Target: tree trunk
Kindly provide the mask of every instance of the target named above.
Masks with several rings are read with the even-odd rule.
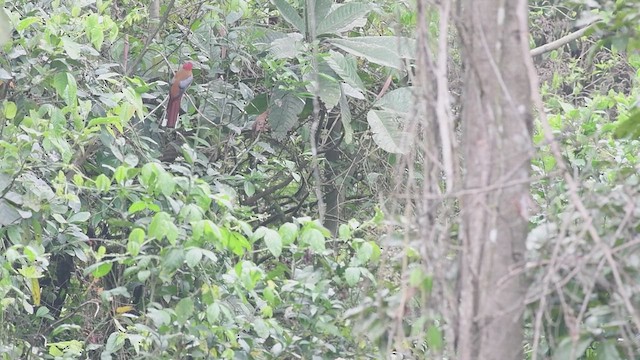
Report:
[[[462,222],[460,234],[462,247],[458,320],[457,325],[457,347],[458,359],[495,359],[499,360],[522,359],[524,297],[526,289],[524,281],[516,270],[523,265],[528,222],[526,210],[529,199],[530,160],[532,151],[531,129],[530,81],[524,60],[528,55],[526,25],[519,22],[526,18],[527,2],[523,0],[462,0],[458,26],[461,37],[465,72],[462,111],[464,170],[464,194],[461,198],[461,210]]]

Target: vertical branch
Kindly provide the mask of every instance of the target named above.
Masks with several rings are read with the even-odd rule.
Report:
[[[322,179],[319,166],[316,136],[317,135],[320,121],[320,106],[318,96],[319,79],[318,72],[318,44],[315,37],[315,0],[307,0],[305,4],[306,21],[309,39],[312,46],[312,66],[313,72],[312,76],[313,96],[313,118],[310,130],[310,144],[312,156],[311,166],[315,183],[314,190],[316,195],[318,207],[319,220],[324,223],[326,208],[323,197],[322,184]]]
[[[125,75],[128,76],[133,72],[140,63],[144,57],[151,43],[161,28],[166,22],[175,4],[175,0],[170,0],[170,1],[166,8],[165,12],[162,17],[153,31],[149,33],[143,47],[138,56],[132,64],[130,68],[125,68]]]
[[[450,103],[448,81],[448,39],[449,21],[451,5],[449,0],[441,0],[439,6],[439,28],[438,49],[436,69],[437,96],[436,113],[442,148],[443,171],[444,173],[447,192],[451,192],[454,186],[455,170],[454,152],[456,147],[455,135],[453,129],[453,123],[450,108]]]
[[[508,276],[515,268],[523,266],[528,220],[519,209],[529,198],[529,178],[532,147],[529,125],[531,120],[530,79],[521,62],[514,62],[514,58],[521,57],[526,46],[527,30],[520,27],[517,20],[517,12],[527,11],[526,3],[501,0],[485,0],[481,2],[470,1],[463,3],[459,26],[464,53],[465,67],[462,122],[465,169],[464,189],[469,192],[460,199],[462,221],[460,234],[462,245],[460,268],[460,305],[458,326],[457,347],[459,359],[509,359],[522,358],[524,300],[526,289],[520,276]]]

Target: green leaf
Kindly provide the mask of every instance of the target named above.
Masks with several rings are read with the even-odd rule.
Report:
[[[131,204],[129,208],[128,209],[128,213],[130,214],[134,214],[137,212],[147,209],[147,203],[144,201],[139,200]]]
[[[347,83],[353,87],[363,91],[365,90],[365,86],[358,74],[357,60],[353,56],[349,55],[345,57],[342,53],[331,50],[329,53],[329,57],[325,58],[326,63]]]
[[[134,228],[129,235],[127,247],[128,253],[133,256],[137,256],[139,254],[141,247],[144,242],[145,237],[145,233],[143,229],[139,228]]]
[[[286,223],[281,225],[278,231],[282,241],[282,244],[285,246],[292,244],[295,240],[298,235],[298,228],[295,224],[291,223]]]
[[[313,228],[304,228],[300,237],[301,242],[309,245],[314,251],[321,252],[325,250],[325,238],[320,230]]]
[[[193,248],[188,250],[185,256],[185,261],[190,268],[195,268],[200,262],[203,256],[203,252],[198,248]]]
[[[30,26],[35,23],[41,23],[42,21],[43,20],[39,17],[27,17],[18,22],[18,23],[15,28],[16,30],[20,32],[24,30]],[[4,13],[0,10],[0,14]],[[2,23],[2,20],[0,20],[0,23]],[[7,18],[7,22],[9,22]]]
[[[295,126],[298,121],[298,116],[302,111],[304,107],[304,101],[300,98],[292,93],[280,91],[275,94],[269,118],[269,123],[271,127],[273,135],[276,139],[280,140],[284,139],[288,132]]]
[[[100,278],[106,276],[111,270],[113,266],[113,262],[103,262],[98,265],[96,269],[92,271],[92,275],[96,278]]]
[[[183,249],[175,248],[171,249],[167,255],[163,257],[162,266],[164,271],[172,272],[179,268],[185,260],[185,254]]]
[[[180,211],[180,215],[185,221],[189,223],[202,220],[203,216],[204,216],[203,211],[198,205],[194,204],[187,204],[187,205],[183,207]]]
[[[218,322],[221,310],[219,305],[216,303],[211,303],[207,308],[206,313],[207,321],[212,325],[216,325]]]
[[[631,112],[629,116],[625,119],[618,122],[615,128],[614,133],[615,138],[627,138],[636,139],[640,138],[640,108],[634,108]]]
[[[228,248],[235,254],[239,256],[243,255],[246,249],[250,251],[251,245],[247,239],[241,234],[234,231],[229,233],[228,240]]]
[[[63,97],[65,93],[67,86],[68,82],[67,77],[65,72],[59,72],[54,76],[53,81],[53,86],[56,90],[56,92],[59,96]]]
[[[265,230],[264,240],[267,247],[274,257],[278,257],[281,255],[283,246],[282,239],[277,231],[270,229]]]
[[[107,116],[105,117],[99,117],[91,119],[88,123],[87,126],[89,128],[101,125],[113,125],[120,124],[120,118],[117,116]]]
[[[156,327],[160,327],[164,325],[169,325],[171,322],[171,316],[169,312],[167,310],[161,309],[150,308],[147,313],[147,317],[151,319]]]
[[[331,9],[333,2],[332,0],[315,0],[315,16],[316,18],[315,23],[317,24],[323,21],[323,20],[327,15]]]
[[[65,51],[70,58],[74,60],[78,60],[80,59],[80,55],[81,45],[74,41],[70,38],[64,35],[61,39],[62,44]]]
[[[139,281],[143,282],[147,280],[150,276],[151,275],[151,271],[149,270],[141,270],[137,275]]]
[[[401,130],[401,125],[405,120],[397,113],[388,111],[370,110],[367,115],[367,120],[373,134],[373,138],[377,145],[384,150],[391,153],[398,153],[403,154],[408,151],[408,142],[409,136]]]
[[[173,176],[169,173],[165,171],[161,171],[158,175],[158,180],[157,184],[162,194],[168,197],[172,195],[175,189],[176,183]]]
[[[4,117],[7,119],[12,119],[16,116],[17,112],[17,107],[15,103],[11,101],[5,101],[3,106],[4,110]]]
[[[371,7],[367,4],[353,2],[340,5],[327,15],[318,25],[316,31],[316,35],[319,35],[327,33],[336,33],[350,30],[358,24],[358,20],[366,16],[371,9]]]
[[[415,58],[416,40],[404,37],[386,36],[361,37],[345,39],[332,39],[328,41],[335,46],[354,55],[363,57],[367,60],[373,63],[398,69],[404,70],[403,59],[411,59]]]
[[[194,301],[190,298],[182,298],[178,303],[175,308],[177,318],[177,322],[182,325],[186,323],[192,315],[194,310]]]
[[[271,44],[269,50],[272,56],[276,59],[291,59],[295,58],[299,55],[304,51],[304,39],[302,34],[298,33],[289,33],[285,38],[275,39]]]
[[[96,179],[95,181],[96,189],[100,191],[101,192],[105,192],[109,190],[111,185],[111,181],[106,175],[102,174],[100,174]]]
[[[249,181],[244,181],[244,183],[243,185],[245,194],[250,197],[254,195],[255,193],[255,187],[253,183]]]
[[[595,350],[597,354],[597,360],[622,360],[623,358],[617,348],[614,340],[607,340],[609,341],[599,342]]]
[[[0,47],[4,46],[7,43],[11,40],[12,29],[11,22],[4,8],[0,6]]]
[[[255,331],[257,336],[262,339],[266,339],[269,335],[270,334],[269,329],[266,324],[261,318],[257,317],[254,320],[252,325],[254,330]]]
[[[168,213],[160,212],[155,214],[148,228],[148,232],[149,236],[153,237],[159,240],[163,239],[175,226],[171,217]]]
[[[373,247],[369,242],[365,242],[358,248],[356,257],[364,264],[366,264],[371,258],[373,254]]]
[[[337,75],[333,71],[325,62],[322,62],[319,67],[317,78],[317,86],[315,86],[316,82],[315,83],[316,77],[313,73],[305,74],[304,79],[308,82],[306,87],[309,92],[318,96],[324,102],[327,109],[333,109],[338,103],[342,93],[340,83],[336,80]]]
[[[574,344],[570,337],[566,336],[557,345],[552,358],[553,360],[557,360],[576,359],[581,358],[584,354],[586,350],[593,341],[593,339],[589,337],[582,337]]]
[[[293,7],[285,0],[273,0],[273,3],[281,14],[284,19],[292,25],[300,32],[304,33],[306,30],[305,23],[303,19]]]
[[[435,326],[430,326],[427,331],[426,336],[426,340],[429,347],[437,352],[441,350],[443,346],[443,338],[441,330]]]
[[[87,33],[90,40],[96,49],[100,50],[104,40],[104,30],[101,25],[99,19],[99,14],[92,14],[86,18],[85,25],[85,33]]]
[[[145,106],[143,105],[142,98],[141,94],[136,91],[130,87],[125,87],[127,88],[123,88],[122,92],[126,101],[126,103],[133,107],[134,110],[139,119],[145,118],[144,110]],[[128,116],[123,119],[122,123],[124,123],[130,119],[130,116]],[[119,130],[122,131],[122,129]]]
[[[0,80],[9,80],[13,78],[13,76],[6,70],[1,67],[0,68]],[[2,41],[3,33],[2,35],[0,30],[0,42]],[[1,9],[0,10],[0,19],[2,15]],[[2,28],[2,24],[0,22],[0,29]],[[2,46],[1,42],[0,45],[1,46]]]
[[[92,213],[86,212],[78,212],[70,217],[68,220],[69,223],[80,223],[85,222],[90,218],[91,214]]]
[[[414,95],[415,87],[403,87],[391,91],[384,95],[382,98],[375,102],[375,106],[391,111],[403,114],[407,114],[411,113],[416,102]]]
[[[360,278],[361,273],[360,268],[354,267],[350,267],[345,270],[345,279],[347,283],[349,286],[353,286],[357,284]]]
[[[43,306],[40,306],[36,312],[36,317],[47,318],[51,318],[50,314],[49,316],[50,311],[47,307]]]

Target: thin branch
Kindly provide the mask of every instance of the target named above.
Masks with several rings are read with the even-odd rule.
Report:
[[[530,50],[530,54],[534,57],[559,48],[581,37],[587,31],[596,25],[596,24],[602,20],[600,18],[596,18],[587,23],[584,27],[574,32],[554,41]]]
[[[139,64],[142,60],[148,49],[151,43],[159,31],[165,24],[171,11],[175,4],[175,0],[171,0],[167,6],[165,12],[159,22],[153,33],[149,34],[141,51],[139,55],[129,68],[125,68],[125,75],[129,77],[132,72]]]

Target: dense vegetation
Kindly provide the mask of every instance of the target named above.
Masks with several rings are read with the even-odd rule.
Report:
[[[0,0],[0,356],[4,359],[185,359],[282,359],[455,358],[455,330],[442,306],[455,290],[458,204],[453,201],[441,228],[448,242],[437,253],[452,267],[434,270],[417,225],[426,215],[409,210],[420,193],[406,195],[404,185],[410,182],[426,187],[422,172],[426,154],[417,155],[406,140],[409,119],[416,115],[415,83],[416,35],[426,31],[427,47],[437,48],[437,39],[449,37],[448,78],[452,96],[451,114],[460,114],[462,60],[454,29],[443,36],[436,4],[428,7],[429,27],[421,30],[413,4],[407,2],[259,1],[135,1]],[[640,324],[639,156],[640,148],[637,105],[640,58],[636,53],[637,3],[588,5],[569,1],[530,1],[531,48],[565,36],[592,13],[602,18],[583,37],[534,58],[552,138],[541,121],[535,122],[530,214],[526,265],[513,271],[527,275],[524,354],[528,358],[637,359]],[[185,61],[194,63],[194,80],[183,101],[178,129],[161,127],[171,77]]]

